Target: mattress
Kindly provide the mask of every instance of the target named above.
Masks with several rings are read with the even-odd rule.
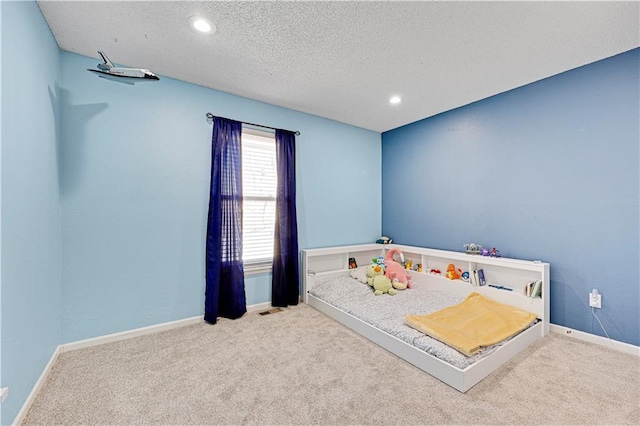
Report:
[[[463,301],[465,297],[431,289],[421,283],[415,283],[411,289],[404,290],[393,296],[386,294],[375,296],[371,287],[348,276],[322,279],[315,282],[309,293],[319,299],[409,344],[458,368],[463,369],[494,352],[500,345],[496,345],[483,349],[480,353],[470,356],[466,356],[455,349],[416,330],[405,324],[405,316],[411,314],[428,314]]]

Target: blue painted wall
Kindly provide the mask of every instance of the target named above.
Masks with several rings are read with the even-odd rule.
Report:
[[[62,159],[63,283],[62,344],[68,342],[203,314],[204,300],[204,257],[211,146],[211,126],[204,117],[207,112],[244,121],[301,131],[297,141],[297,168],[299,244],[302,248],[369,242],[379,236],[381,227],[381,193],[376,190],[381,184],[381,155],[380,134],[333,121],[162,77],[159,82],[128,86],[101,79],[85,70],[96,66],[97,60],[62,51],[61,60]],[[270,301],[270,274],[260,274],[246,279],[247,304]]]
[[[2,61],[13,65],[2,73],[1,230],[1,386],[10,386],[10,395],[2,408],[2,425],[12,422],[58,344],[202,314],[204,299],[204,240],[209,178],[211,126],[204,120],[207,113],[301,131],[297,146],[299,235],[301,248],[368,242],[380,235],[381,193],[369,189],[381,186],[380,134],[320,118],[166,78],[151,85],[126,86],[96,78],[84,69],[95,66],[97,60],[59,51],[35,2],[2,2]],[[270,273],[247,276],[247,297],[249,305],[270,301]]]
[[[1,296],[2,346],[1,351],[2,379],[1,386],[10,388],[9,396],[2,407],[2,425],[12,422],[59,343],[61,298],[61,213],[58,179],[58,122],[59,110],[57,105],[56,82],[58,77],[60,54],[56,43],[35,2],[1,2],[2,63],[6,66],[2,69],[1,210]]]
[[[499,248],[505,256],[548,261],[551,265],[551,322],[598,335],[603,334],[588,305],[588,291],[597,287],[604,298],[598,314],[612,339],[640,345],[639,206],[640,49],[635,50],[604,60],[382,134],[383,172],[383,232],[398,242],[461,251],[463,243],[474,242]]]

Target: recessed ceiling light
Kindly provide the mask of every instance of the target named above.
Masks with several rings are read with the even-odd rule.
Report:
[[[189,18],[189,22],[192,27],[199,32],[203,33],[212,34],[216,32],[216,26],[210,21],[208,19],[197,16],[193,16]]]
[[[402,100],[400,96],[393,96],[389,99],[389,103],[394,104],[399,104]]]

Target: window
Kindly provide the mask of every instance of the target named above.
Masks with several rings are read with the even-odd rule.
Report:
[[[246,270],[270,268],[273,256],[274,234],[277,182],[275,139],[274,134],[243,127],[242,142],[243,216],[243,260]]]

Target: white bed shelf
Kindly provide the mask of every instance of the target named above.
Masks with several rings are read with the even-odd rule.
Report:
[[[379,345],[460,391],[465,392],[533,342],[549,333],[549,264],[544,262],[502,258],[493,258],[441,250],[399,245],[363,244],[359,245],[303,250],[302,255],[303,291],[304,302],[315,308]],[[496,351],[462,370],[426,353],[387,333],[309,294],[316,279],[349,274],[349,258],[355,258],[359,267],[364,267],[370,263],[372,258],[383,256],[390,248],[399,248],[406,258],[423,265],[423,272],[409,271],[412,280],[438,290],[465,296],[475,291],[497,301],[535,313],[541,321],[504,344]],[[464,271],[483,269],[488,283],[511,288],[512,292],[486,286],[475,286],[470,283],[427,273],[432,269],[439,269],[444,273],[451,262]],[[530,298],[524,292],[525,283],[533,280],[542,280],[542,298]]]

